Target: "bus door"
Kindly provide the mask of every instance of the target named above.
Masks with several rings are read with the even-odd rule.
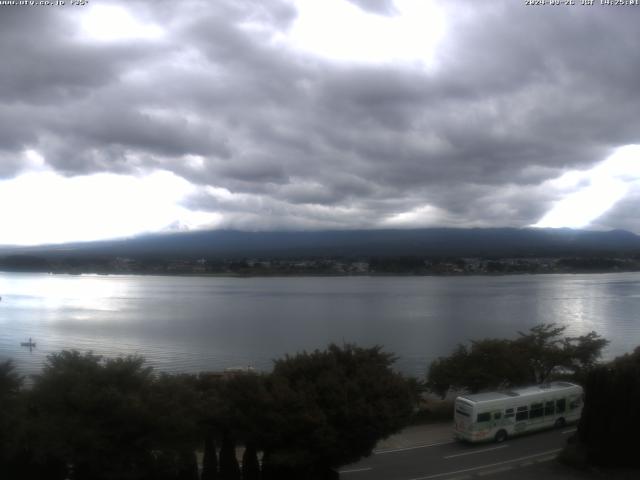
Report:
[[[529,420],[529,406],[520,406],[516,408],[515,422],[514,431],[518,433],[524,432],[527,428]]]

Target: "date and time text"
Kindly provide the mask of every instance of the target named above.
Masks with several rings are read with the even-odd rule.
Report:
[[[524,5],[527,6],[572,6],[576,5],[581,6],[640,6],[640,0],[524,0]]]

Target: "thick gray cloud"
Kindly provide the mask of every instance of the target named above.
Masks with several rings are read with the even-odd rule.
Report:
[[[136,19],[164,30],[161,37],[99,41],[81,37],[79,9],[1,7],[0,18],[0,178],[12,178],[25,168],[20,159],[28,148],[39,152],[53,169],[70,176],[100,172],[136,173],[158,169],[170,170],[202,188],[186,206],[222,213],[224,226],[243,228],[349,228],[394,225],[523,226],[535,223],[568,191],[550,182],[569,170],[589,170],[619,146],[640,142],[640,98],[636,92],[640,69],[639,8],[585,7],[527,7],[512,1],[478,2],[467,0],[441,3],[447,24],[432,67],[400,62],[376,63],[335,61],[287,45],[284,39],[298,18],[295,4],[286,1],[230,0],[211,2],[190,0],[182,2],[103,2],[126,7]],[[597,221],[597,227],[640,230],[630,198]],[[365,11],[393,21],[399,13],[393,1],[349,0]]]

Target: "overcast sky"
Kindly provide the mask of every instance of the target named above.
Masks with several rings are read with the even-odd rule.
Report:
[[[229,228],[245,230],[527,226],[621,228],[640,233],[640,49],[640,7],[580,6],[525,6],[525,0],[349,0],[220,0],[122,1],[92,0],[81,6],[0,6],[0,244],[30,244],[124,236],[138,232],[198,228]]]

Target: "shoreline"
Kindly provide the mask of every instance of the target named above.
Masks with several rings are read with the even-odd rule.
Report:
[[[443,273],[413,273],[393,272],[377,273],[373,272],[363,273],[273,273],[249,274],[228,272],[220,273],[178,273],[156,272],[103,272],[93,271],[79,272],[57,271],[0,270],[0,274],[35,274],[81,276],[159,276],[163,277],[230,278],[309,278],[320,277],[347,278],[356,277],[360,278],[367,277],[371,278],[386,277],[444,277],[448,278],[455,277],[496,277],[538,275],[594,275],[611,274],[640,273],[639,269],[627,270],[582,270],[560,271],[505,272],[501,273],[497,272]]]

